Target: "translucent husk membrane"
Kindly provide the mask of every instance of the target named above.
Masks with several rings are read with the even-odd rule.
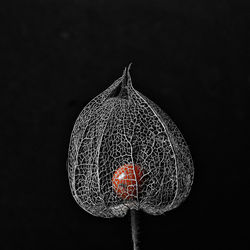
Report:
[[[157,215],[176,208],[189,194],[193,180],[194,170],[190,152],[182,134],[167,114],[158,106],[138,91],[133,88],[129,68],[124,70],[124,74],[104,91],[89,102],[82,110],[75,123],[71,136],[68,157],[68,173],[71,190],[76,201],[86,211],[95,216],[106,217],[123,217],[129,209],[142,210],[147,213]],[[115,191],[112,179],[118,168],[125,165],[139,166],[142,173],[138,178],[133,177],[134,189],[133,196],[128,199],[124,198]]]

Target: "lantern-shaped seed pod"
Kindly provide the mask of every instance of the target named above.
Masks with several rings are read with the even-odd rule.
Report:
[[[164,112],[153,102],[133,88],[128,67],[124,71],[123,75],[104,91],[88,103],[81,112],[75,123],[71,136],[68,155],[68,173],[71,190],[76,201],[86,211],[93,215],[107,218],[124,216],[129,209],[142,210],[149,214],[158,215],[175,208],[186,198],[190,191],[193,180],[194,170],[191,155],[184,139],[180,132],[168,115]]]

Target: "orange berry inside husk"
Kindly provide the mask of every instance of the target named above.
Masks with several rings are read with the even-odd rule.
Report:
[[[115,191],[117,195],[125,200],[130,200],[134,199],[139,196],[138,195],[140,190],[142,174],[143,174],[141,168],[139,167],[140,166],[127,164],[120,167],[116,170],[113,176],[112,180],[112,184]]]

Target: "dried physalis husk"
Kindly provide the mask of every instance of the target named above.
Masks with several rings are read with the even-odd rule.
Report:
[[[157,215],[176,208],[189,194],[193,180],[194,172],[192,160],[189,149],[181,133],[168,115],[153,102],[133,88],[129,68],[124,70],[123,75],[104,91],[88,103],[82,110],[75,123],[71,136],[68,157],[68,175],[72,194],[79,205],[90,214],[107,218],[124,216],[129,209],[140,209],[150,214]]]

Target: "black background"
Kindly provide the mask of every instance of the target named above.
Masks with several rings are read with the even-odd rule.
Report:
[[[8,1],[1,2],[1,72],[1,158],[0,201],[2,218],[0,224],[0,249],[132,249],[129,215],[121,219],[105,219],[94,217],[80,208],[72,198],[68,183],[66,167],[67,152],[70,135],[75,119],[83,107],[121,75],[125,66],[132,62],[131,73],[134,87],[154,101],[170,115],[182,132],[190,147],[195,165],[195,180],[189,197],[178,209],[161,216],[140,215],[140,231],[141,249],[245,249],[249,246],[247,202],[249,195],[243,193],[248,190],[249,178],[245,182],[243,176],[249,174],[249,163],[244,159],[249,153],[247,110],[250,86],[247,64],[247,38],[249,9],[240,1],[213,0],[165,1],[161,0],[149,1],[54,0]]]

